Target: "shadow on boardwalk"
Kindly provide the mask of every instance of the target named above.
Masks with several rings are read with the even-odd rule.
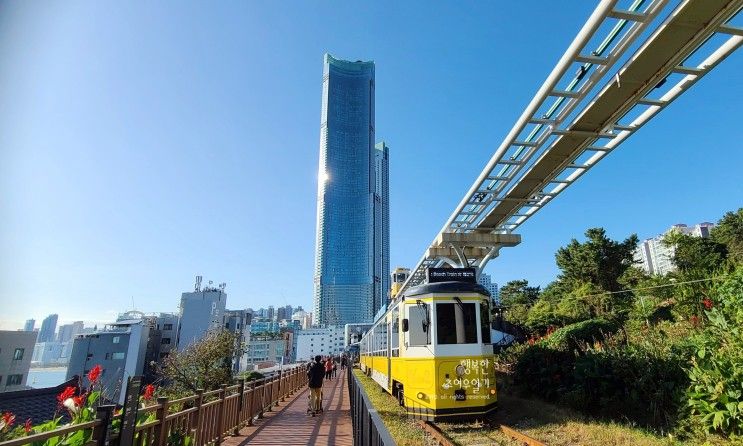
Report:
[[[307,387],[290,400],[274,408],[272,412],[265,413],[263,419],[256,421],[254,426],[243,428],[238,436],[226,438],[222,446],[274,445],[291,446],[298,445],[326,445],[351,446],[353,442],[348,389],[345,373],[339,371],[337,378],[325,382],[323,389],[323,413],[313,417],[306,412],[308,404],[308,392]]]

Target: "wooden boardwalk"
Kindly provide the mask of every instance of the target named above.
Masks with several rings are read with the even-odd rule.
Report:
[[[326,380],[323,389],[323,404],[324,412],[314,417],[306,413],[309,392],[307,388],[295,395],[292,399],[282,403],[272,411],[264,414],[264,418],[255,422],[254,426],[243,428],[237,436],[227,437],[221,445],[228,446],[279,445],[283,446],[324,445],[353,446],[352,427],[346,371],[338,370],[337,378]]]

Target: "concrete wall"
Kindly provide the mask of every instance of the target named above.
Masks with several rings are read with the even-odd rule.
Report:
[[[0,392],[4,391],[19,390],[25,388],[27,382],[28,374],[34,350],[37,333],[32,331],[0,331]],[[9,380],[14,379],[21,374],[20,383],[16,384],[11,384]],[[15,359],[16,349],[22,349],[22,354],[20,359]]]

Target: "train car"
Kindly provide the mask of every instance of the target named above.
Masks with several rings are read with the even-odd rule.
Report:
[[[401,406],[405,407],[408,414],[416,418],[433,421],[457,418],[475,418],[484,416],[496,408],[497,395],[490,326],[490,296],[487,290],[477,283],[447,281],[421,285],[412,288],[391,302],[388,309],[362,338],[360,344],[360,367],[365,373],[396,398]]]

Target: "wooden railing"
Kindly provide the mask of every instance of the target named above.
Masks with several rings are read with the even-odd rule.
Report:
[[[259,419],[286,398],[307,384],[306,366],[293,366],[273,376],[253,381],[238,380],[238,384],[207,392],[201,391],[194,395],[174,400],[159,397],[156,404],[138,410],[141,418],[154,418],[136,426],[133,444],[137,446],[181,446],[185,436],[191,437],[191,446],[219,445],[226,435],[236,434],[243,426],[252,425],[255,419]],[[41,444],[47,440],[85,430],[85,436],[90,439],[84,445],[115,446],[129,446],[120,444],[119,433],[110,428],[114,420],[113,406],[100,406],[95,421],[62,427],[55,430],[1,442],[0,446],[20,446],[34,443]],[[146,417],[154,413],[154,417]]]

